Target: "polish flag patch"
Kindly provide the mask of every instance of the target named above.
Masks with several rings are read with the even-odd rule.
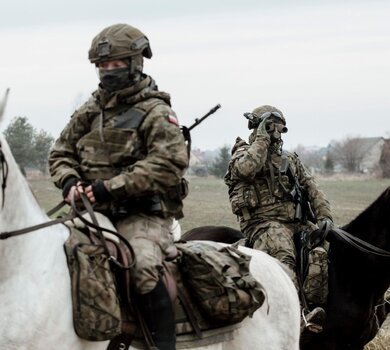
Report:
[[[179,125],[178,120],[179,119],[175,118],[177,117],[171,114],[168,115],[168,120],[169,122],[178,126]]]

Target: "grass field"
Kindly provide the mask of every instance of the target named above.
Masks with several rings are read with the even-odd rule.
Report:
[[[223,225],[238,228],[238,224],[235,217],[231,211],[227,193],[227,188],[222,180],[213,178],[202,178],[192,177],[188,179],[190,184],[190,191],[188,196],[184,201],[184,212],[185,216],[181,221],[183,231],[199,226],[208,225]],[[336,225],[340,226],[347,223],[363,210],[374,200],[378,197],[383,190],[390,186],[390,179],[366,179],[345,179],[347,180],[322,179],[318,180],[319,187],[325,192],[331,204]],[[30,180],[31,187],[42,207],[47,210],[57,204],[61,199],[61,191],[55,188],[49,180]]]
[[[185,200],[185,205],[184,209],[185,217],[182,221],[183,231],[197,226],[208,225],[224,225],[238,228],[236,218],[231,211],[227,193],[227,187],[221,180],[210,178],[190,178],[190,191],[189,195]],[[337,225],[342,225],[347,223],[363,210],[374,200],[378,197],[380,193],[390,185],[390,179],[382,180],[368,179],[342,180],[322,179],[318,181],[320,187],[326,194],[331,204],[333,211],[334,219]]]
[[[211,178],[195,178],[189,178],[190,184],[190,192],[184,203],[184,210],[185,218],[181,220],[181,224],[183,232],[198,226],[209,225],[223,225],[238,228],[236,218],[231,212],[230,205],[228,200],[227,189],[222,180]],[[390,180],[366,179],[322,179],[318,180],[318,184],[327,196],[332,206],[335,223],[339,226],[347,223],[361,212],[387,188],[390,184]],[[61,192],[57,189],[47,180],[31,180],[30,182],[32,189],[41,205],[46,210],[53,208],[61,199]],[[364,349],[369,350],[381,350],[390,349],[390,332],[387,330],[381,330],[379,336]],[[390,323],[388,318],[387,322]]]

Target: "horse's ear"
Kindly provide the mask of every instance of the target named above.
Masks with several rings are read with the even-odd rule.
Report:
[[[2,121],[5,109],[7,102],[8,95],[10,90],[11,89],[7,88],[4,96],[1,102],[0,103],[0,122]]]

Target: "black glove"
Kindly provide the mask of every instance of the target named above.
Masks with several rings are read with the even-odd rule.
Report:
[[[318,220],[317,224],[319,228],[318,229],[311,232],[309,241],[310,243],[311,249],[319,245],[326,239],[329,232],[333,227],[334,225],[332,221],[332,220],[327,217],[319,219]]]
[[[74,176],[67,177],[63,184],[62,189],[62,194],[64,199],[66,198],[69,193],[69,192],[72,187],[77,185],[77,183],[79,180],[78,178]]]
[[[103,181],[98,180],[100,181],[96,181],[92,186],[92,191],[95,198],[97,202],[101,203],[110,201],[114,198],[113,197],[111,194],[107,189],[103,182]]]
[[[333,222],[330,218],[326,217],[318,220],[318,224],[319,230],[323,231],[327,234],[333,227],[334,226]]]

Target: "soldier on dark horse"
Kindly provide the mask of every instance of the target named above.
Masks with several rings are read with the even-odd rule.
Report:
[[[306,350],[362,350],[367,343],[374,338],[390,311],[390,300],[383,297],[390,286],[390,217],[389,213],[390,201],[390,187],[388,187],[369,207],[348,224],[340,228],[333,227],[327,234],[326,239],[329,243],[328,264],[328,281],[329,289],[326,301],[321,306],[326,310],[327,316],[322,332],[317,334],[304,332],[301,337],[301,349]],[[223,242],[232,242],[240,236],[240,231],[232,229],[226,230],[222,227],[216,227],[205,226],[196,228],[183,235],[182,239],[202,239],[211,240],[216,239]],[[244,238],[242,232],[240,237]]]

